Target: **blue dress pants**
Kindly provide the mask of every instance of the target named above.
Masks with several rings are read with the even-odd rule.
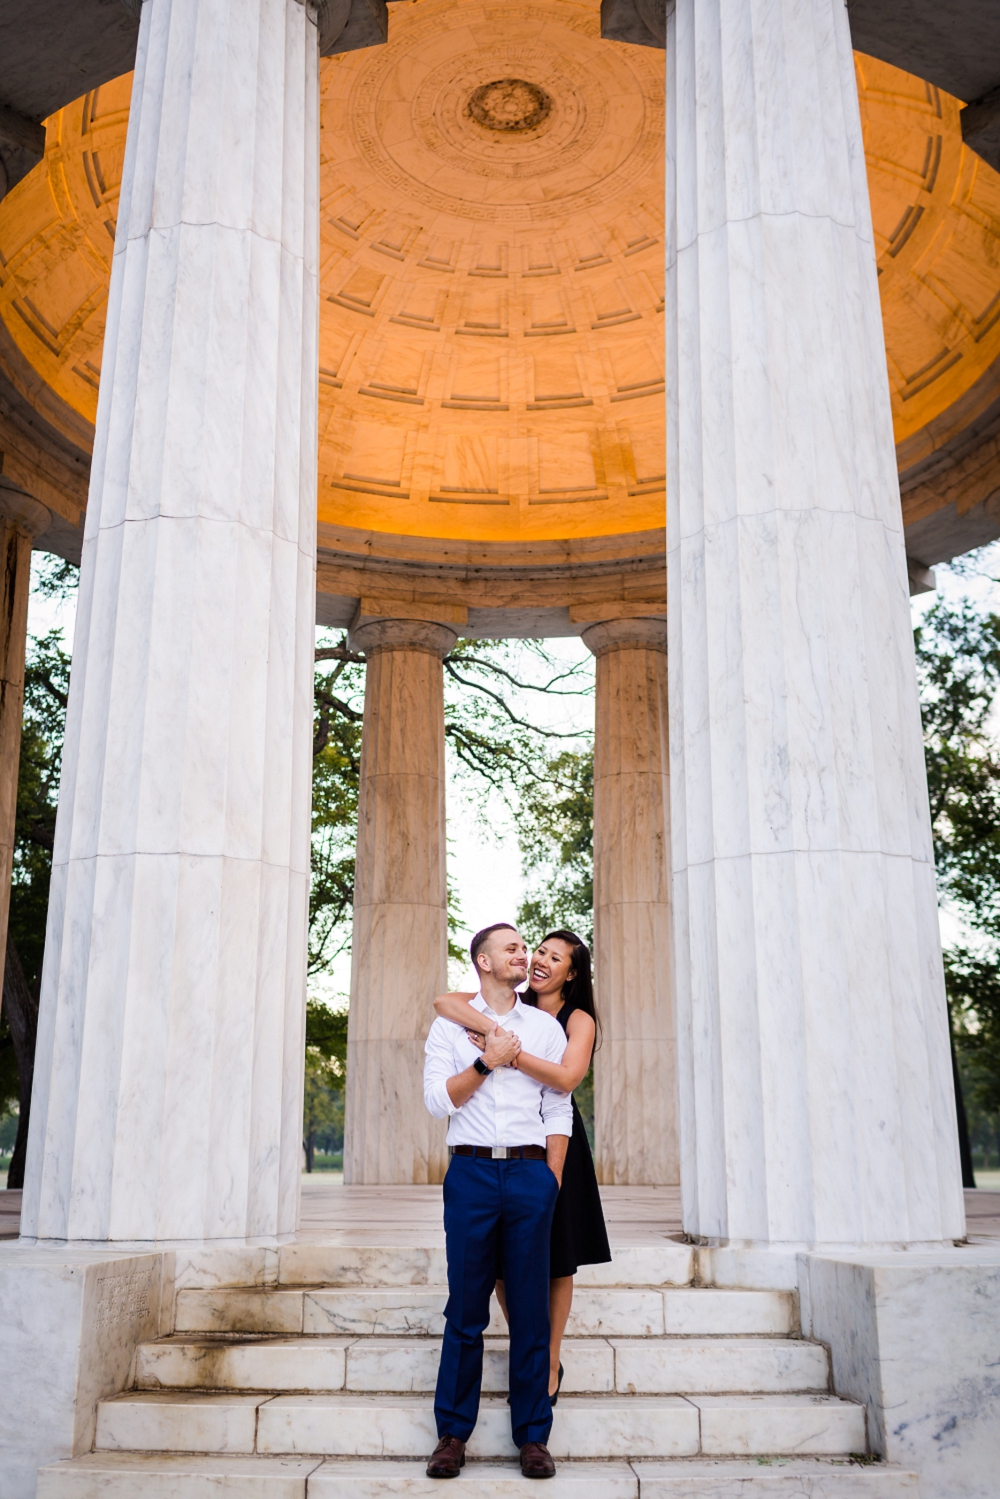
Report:
[[[488,1324],[490,1297],[495,1283],[498,1236],[502,1245],[505,1285],[510,1325],[509,1384],[513,1441],[519,1447],[529,1442],[548,1442],[553,1415],[549,1395],[549,1249],[551,1221],[558,1191],[557,1180],[544,1160],[505,1160],[452,1156],[443,1188],[449,1289],[444,1336],[435,1399],[438,1437],[449,1435],[467,1442],[475,1426],[479,1409],[483,1354],[483,1333]]]

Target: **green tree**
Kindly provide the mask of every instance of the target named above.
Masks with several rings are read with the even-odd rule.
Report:
[[[17,1112],[18,1128],[8,1175],[8,1187],[20,1187],[23,1183],[43,953],[70,664],[58,629],[43,637],[28,641],[8,930],[0,1021],[0,1116]],[[68,589],[65,564],[50,558],[35,565],[35,589],[49,597],[63,595]]]
[[[1000,1143],[1000,755],[990,722],[1000,680],[1000,615],[978,611],[969,601],[956,606],[940,600],[929,610],[914,632],[920,688],[926,764],[939,894],[971,930],[976,947],[958,943],[945,953],[945,970],[952,1030],[972,1147],[987,1153]]]
[[[326,1137],[333,1145],[342,1147],[344,1118],[344,1084],[346,1076],[347,1042],[347,1013],[310,997],[306,1010],[306,1066],[303,1120],[303,1139],[307,1172],[313,1172],[316,1147]]]
[[[309,921],[309,973],[325,972],[350,941],[360,770],[364,682],[364,659],[348,651],[345,640],[335,645],[320,645],[316,652],[311,869]]]
[[[342,1133],[344,1113],[343,1088],[343,1072],[334,1059],[324,1057],[315,1047],[307,1046],[305,1060],[303,1123],[303,1137],[306,1171],[311,1173],[314,1168],[317,1139],[321,1131],[339,1127]]]
[[[517,915],[518,924],[537,939],[547,930],[566,928],[577,932],[591,946],[593,942],[593,751],[564,750],[546,763],[547,777],[530,782],[523,793],[519,835],[524,871],[531,881]]]

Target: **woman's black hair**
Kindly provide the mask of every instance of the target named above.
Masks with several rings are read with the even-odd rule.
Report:
[[[559,940],[570,946],[573,977],[564,984],[562,994],[563,1001],[573,1009],[578,1009],[589,1015],[594,1020],[596,1029],[595,1050],[599,1048],[602,1040],[603,1030],[595,1004],[593,990],[590,949],[580,936],[570,930],[558,929],[547,933],[537,945],[539,947],[549,940]],[[520,995],[524,1003],[537,1006],[538,1000],[531,986]]]

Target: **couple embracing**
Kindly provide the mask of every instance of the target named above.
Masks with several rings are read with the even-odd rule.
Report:
[[[435,1405],[439,1441],[426,1469],[429,1477],[457,1477],[478,1416],[485,1331],[494,1285],[510,1331],[509,1383],[512,1431],[525,1477],[548,1478],[556,1472],[547,1445],[563,1373],[559,1352],[572,1301],[573,1280],[578,1264],[611,1260],[587,1134],[571,1094],[589,1069],[597,1032],[588,948],[573,932],[550,932],[531,958],[529,988],[520,997],[516,989],[529,977],[528,948],[514,927],[499,922],[475,934],[470,951],[480,984],[479,993],[440,995],[426,1046],[424,1100],[434,1117],[448,1117],[449,1165],[443,1188],[449,1291]]]

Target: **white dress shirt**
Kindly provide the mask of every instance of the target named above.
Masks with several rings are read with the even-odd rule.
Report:
[[[433,1022],[425,1046],[424,1098],[428,1110],[435,1118],[451,1117],[447,1138],[448,1145],[511,1146],[544,1145],[547,1135],[572,1135],[573,1122],[571,1096],[540,1083],[508,1065],[496,1068],[463,1105],[455,1107],[446,1086],[449,1079],[466,1070],[481,1055],[461,1026],[440,1016]],[[472,1006],[520,1038],[524,1050],[540,1059],[560,1064],[566,1047],[566,1035],[556,1019],[536,1007],[523,1004],[518,997],[509,1013],[497,1017],[479,993],[471,1002]]]

